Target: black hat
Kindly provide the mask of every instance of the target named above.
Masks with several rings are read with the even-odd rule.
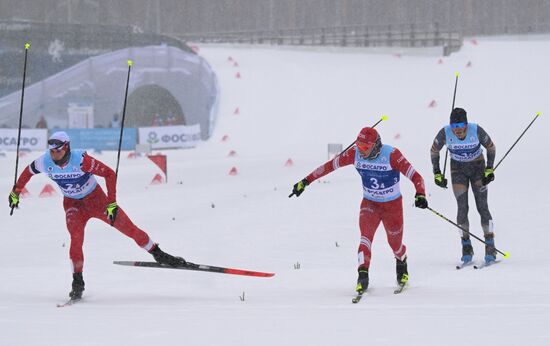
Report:
[[[461,108],[454,108],[452,112],[451,113],[450,119],[450,123],[467,123],[467,114],[465,110]]]

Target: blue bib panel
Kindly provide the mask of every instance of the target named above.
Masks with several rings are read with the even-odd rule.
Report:
[[[388,145],[383,145],[377,158],[370,160],[361,157],[356,149],[355,160],[355,167],[361,176],[363,185],[363,198],[377,202],[388,202],[396,199],[401,196],[399,183],[400,177],[400,172],[392,168],[390,162],[390,155],[394,148]]]
[[[60,188],[64,196],[75,199],[82,199],[93,191],[97,184],[95,177],[91,173],[82,171],[80,166],[83,159],[84,150],[71,150],[71,154],[68,164],[62,168],[55,164],[48,153],[42,156],[42,161],[37,168],[55,182]]]
[[[469,123],[465,139],[461,140],[452,132],[450,125],[445,126],[446,144],[452,160],[462,162],[467,162],[472,161],[479,157],[482,153],[481,144],[478,137],[477,124]]]

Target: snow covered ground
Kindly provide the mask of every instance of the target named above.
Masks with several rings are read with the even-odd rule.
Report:
[[[200,52],[212,65],[219,77],[222,91],[219,122],[212,138],[194,150],[168,151],[169,181],[166,185],[148,185],[158,170],[147,158],[128,159],[123,152],[119,174],[119,205],[165,250],[197,263],[275,272],[273,279],[193,272],[113,266],[112,260],[151,260],[150,256],[121,234],[97,220],[87,225],[85,245],[85,302],[62,310],[55,306],[66,298],[71,284],[71,269],[68,259],[68,239],[60,197],[37,198],[47,179],[37,176],[26,186],[32,194],[10,218],[7,203],[0,217],[3,245],[0,254],[0,345],[466,345],[549,345],[550,275],[548,203],[549,181],[547,177],[550,155],[546,141],[550,103],[548,95],[550,38],[534,39],[480,39],[466,42],[461,51],[443,59],[436,55],[374,54],[359,50],[331,51],[261,47],[200,46]],[[469,268],[457,272],[454,267],[460,256],[459,235],[454,227],[426,210],[414,209],[412,184],[403,177],[405,239],[409,256],[410,287],[403,295],[394,295],[395,264],[382,227],[375,236],[369,293],[358,305],[351,304],[356,278],[356,252],[359,241],[358,214],[361,192],[360,178],[352,167],[342,169],[310,186],[300,198],[287,199],[293,184],[327,159],[327,143],[351,144],[361,127],[374,123],[385,113],[390,118],[378,127],[384,142],[398,147],[426,180],[430,206],[454,220],[457,207],[451,191],[434,186],[428,150],[437,131],[447,123],[451,105],[455,71],[460,73],[456,105],[467,109],[470,121],[480,123],[496,141],[498,161],[538,111],[543,114],[497,170],[496,179],[490,186],[489,203],[496,225],[496,246],[512,256],[496,266],[479,271]],[[0,158],[0,190],[7,196],[13,182],[15,155]],[[473,234],[483,235],[471,193],[470,221]],[[114,167],[117,154],[104,152],[96,157]],[[39,155],[38,151],[20,159],[21,168]],[[475,240],[476,260],[481,261],[484,246]],[[227,174],[233,166],[239,171],[235,177]],[[291,157],[293,167],[283,165]],[[434,99],[438,107],[427,108]]]

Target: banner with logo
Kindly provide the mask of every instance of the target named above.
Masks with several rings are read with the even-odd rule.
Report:
[[[67,132],[71,140],[71,148],[78,149],[112,150],[118,150],[118,146],[120,137],[120,128],[97,128],[95,129],[59,129]],[[134,150],[137,139],[137,132],[136,128],[124,128],[121,149],[124,150]],[[51,131],[57,131],[58,129]]]
[[[194,148],[201,139],[200,130],[200,124],[195,124],[197,125],[185,126],[146,127],[139,128],[139,144],[144,144],[149,143],[152,149],[184,148]]]
[[[20,149],[26,150],[37,151],[46,150],[48,135],[47,129],[21,129]],[[6,150],[13,151],[17,150],[18,133],[18,129],[8,129],[0,128],[0,150]]]

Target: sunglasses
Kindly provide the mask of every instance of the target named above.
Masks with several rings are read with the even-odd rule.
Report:
[[[466,126],[466,123],[460,122],[462,123],[451,123],[450,125],[452,129],[463,128]]]
[[[63,150],[66,143],[60,140],[56,139],[51,139],[47,141],[51,151],[59,151]]]
[[[364,152],[369,150],[373,146],[371,143],[371,145],[363,143],[356,142],[356,146],[357,146],[359,150]]]

